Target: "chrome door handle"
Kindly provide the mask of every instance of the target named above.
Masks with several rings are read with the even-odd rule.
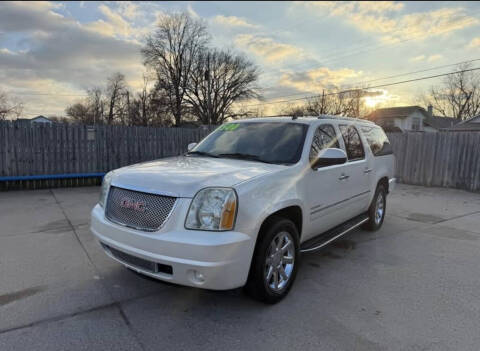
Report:
[[[344,174],[343,174],[337,179],[342,180],[344,180],[349,178],[349,176]]]
[[[373,171],[373,169],[368,168],[370,169],[366,169],[365,168],[364,173],[368,174],[366,173],[369,173]]]

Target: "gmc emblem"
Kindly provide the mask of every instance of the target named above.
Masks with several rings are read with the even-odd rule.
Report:
[[[146,208],[146,202],[144,201],[136,201],[130,198],[124,198],[120,199],[120,207],[130,209],[141,212],[145,212]]]

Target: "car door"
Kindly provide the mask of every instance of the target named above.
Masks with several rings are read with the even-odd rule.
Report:
[[[343,201],[347,196],[344,186],[346,181],[343,177],[345,170],[345,164],[337,165],[316,168],[311,166],[305,171],[304,181],[306,186],[305,193],[306,202],[308,205],[309,217],[308,230],[305,230],[303,240],[317,235],[347,220],[348,215],[345,214],[341,208]],[[325,123],[317,126],[312,139],[309,156],[311,165],[321,151],[327,148],[340,148],[339,135],[333,124]]]
[[[347,157],[348,159],[345,165],[344,173],[345,181],[343,185],[346,195],[342,210],[351,218],[355,217],[365,211],[371,195],[370,179],[372,175],[371,168],[374,165],[368,164],[365,148],[358,130],[353,124],[339,124],[339,128]]]

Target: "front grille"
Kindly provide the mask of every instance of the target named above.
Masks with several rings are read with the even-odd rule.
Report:
[[[144,231],[154,231],[159,229],[167,219],[173,208],[176,198],[172,197],[147,193],[124,189],[119,187],[111,186],[107,200],[106,213],[106,217],[112,222]]]
[[[101,243],[103,248],[120,261],[134,267],[153,273],[160,273],[158,272],[169,274],[173,274],[172,266],[161,264],[143,259],[126,253],[118,250],[105,244]]]

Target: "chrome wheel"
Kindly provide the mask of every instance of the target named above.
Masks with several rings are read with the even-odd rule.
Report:
[[[280,292],[286,287],[292,275],[295,262],[295,247],[293,239],[290,233],[284,231],[277,234],[273,239],[268,249],[265,265],[264,278],[266,286],[271,290],[275,292]]]
[[[375,224],[379,225],[382,220],[384,213],[384,209],[385,205],[384,196],[382,192],[379,192],[376,202],[375,209]]]

